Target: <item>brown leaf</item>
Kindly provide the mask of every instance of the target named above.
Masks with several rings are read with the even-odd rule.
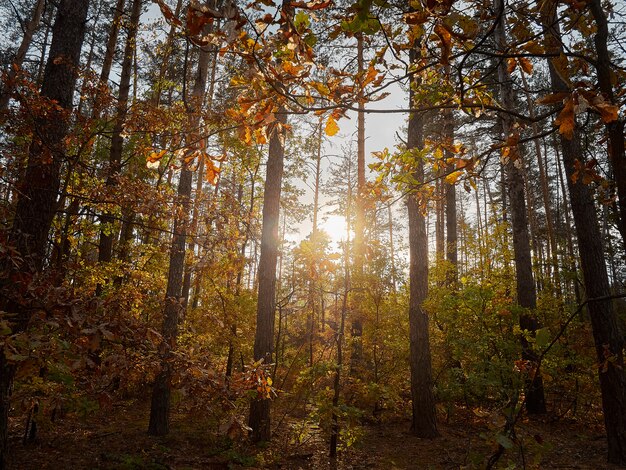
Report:
[[[563,135],[568,139],[572,139],[575,125],[575,119],[574,100],[570,97],[566,102],[564,108],[559,114],[554,124],[559,126],[559,132]]]
[[[449,63],[449,58],[451,51],[451,34],[447,29],[442,23],[438,23],[434,29],[435,34],[440,38],[441,42],[441,57],[440,62],[445,65]]]
[[[560,92],[558,93],[550,94],[536,100],[536,103],[542,105],[554,104],[564,102],[562,101],[571,95],[566,92]]]
[[[517,62],[515,58],[508,58],[507,61],[507,72],[511,75],[517,66]]]
[[[522,69],[525,73],[530,75],[532,73],[533,67],[532,63],[531,62],[528,58],[524,57],[520,57],[518,60],[520,65]]]

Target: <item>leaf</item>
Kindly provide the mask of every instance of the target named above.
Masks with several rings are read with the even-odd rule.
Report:
[[[368,85],[369,83],[373,82],[377,75],[378,75],[378,71],[372,66],[370,66],[364,79],[362,85],[364,87]]]
[[[336,135],[339,130],[339,128],[333,116],[329,116],[325,127],[325,131],[326,135],[331,136],[332,136]]]
[[[517,61],[514,59],[516,58],[511,58],[507,59],[507,70],[508,74],[512,74],[515,69],[517,66]]]
[[[568,139],[572,139],[575,125],[574,100],[570,98],[567,101],[562,111],[561,111],[554,124],[559,126],[559,132]]]
[[[221,170],[220,168],[214,165],[214,164],[211,160],[207,160],[205,163],[206,168],[205,173],[205,180],[211,184],[215,185],[217,178],[218,177]]]
[[[409,25],[420,25],[425,23],[429,18],[429,13],[426,11],[417,11],[415,12],[411,12],[404,15],[404,21]]]
[[[544,105],[562,103],[564,99],[565,99],[571,95],[566,92],[560,92],[558,93],[550,94],[536,100],[536,104]]]
[[[458,170],[448,174],[445,178],[445,180],[448,184],[453,185],[457,182],[458,179],[462,176],[463,172]]]
[[[544,327],[537,330],[535,336],[536,345],[541,348],[543,348],[549,345],[551,340],[551,335],[549,329]]]
[[[441,57],[440,62],[445,65],[449,63],[449,57],[451,50],[451,34],[442,23],[438,23],[434,29],[435,34],[440,38],[441,42]]]
[[[531,62],[528,58],[524,57],[520,57],[518,60],[521,67],[523,71],[527,74],[532,74],[533,66]]]
[[[177,18],[175,16],[172,12],[170,8],[165,3],[163,0],[155,0],[159,7],[162,13],[166,20],[167,20],[172,24],[176,26],[182,26],[182,25],[181,21]]]
[[[618,113],[619,109],[617,106],[606,103],[601,103],[594,106],[600,114],[601,118],[604,123],[609,123],[618,120]]]

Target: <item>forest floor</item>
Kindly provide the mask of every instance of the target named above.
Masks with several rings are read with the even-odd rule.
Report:
[[[488,437],[497,435],[498,419],[484,411],[457,409],[448,421],[439,424],[441,437],[434,439],[420,439],[409,434],[409,420],[389,417],[381,422],[359,425],[352,430],[358,437],[354,445],[342,451],[335,462],[327,457],[327,440],[324,432],[314,428],[298,433],[300,443],[295,443],[293,429],[297,427],[297,421],[283,421],[271,444],[261,449],[249,446],[244,439],[235,442],[225,438],[216,438],[206,425],[188,415],[175,414],[169,436],[157,438],[146,435],[148,411],[147,405],[128,402],[89,415],[86,419],[69,414],[52,425],[42,426],[34,443],[23,445],[24,420],[12,419],[9,469],[141,469],[159,470],[166,469],[228,469],[251,468],[292,469],[477,469],[485,467],[485,462],[498,446]],[[517,444],[505,452],[495,468],[618,469],[606,463],[606,442],[601,425],[565,420],[552,422],[548,419],[522,420],[516,427]]]

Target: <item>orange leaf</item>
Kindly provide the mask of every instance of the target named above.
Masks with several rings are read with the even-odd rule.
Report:
[[[550,94],[536,100],[536,103],[539,104],[544,105],[560,103],[566,98],[570,96],[570,94],[565,92],[560,92],[558,93]]]
[[[520,57],[518,60],[520,65],[522,69],[525,73],[530,75],[532,72],[533,68],[532,64],[528,58],[524,57]]]
[[[514,59],[516,58],[511,58],[507,59],[507,71],[509,74],[513,73],[513,72],[517,66],[517,61]]]
[[[372,66],[370,66],[364,79],[363,82],[362,86],[364,87],[374,80],[378,74],[378,71]]]
[[[404,15],[404,19],[407,24],[412,25],[420,25],[426,22],[429,18],[429,13],[426,11],[419,11],[417,12],[411,12]]]
[[[339,128],[333,116],[329,116],[325,127],[325,131],[326,135],[330,136],[334,136],[339,130]]]
[[[618,120],[618,107],[607,103],[600,103],[594,106],[599,112],[601,116],[602,121],[605,123],[609,123]]]
[[[219,167],[215,166],[211,160],[207,160],[205,163],[206,167],[205,174],[205,178],[207,182],[214,185],[221,170]]]
[[[449,57],[451,50],[451,34],[443,24],[439,23],[434,28],[435,34],[440,38],[441,42],[441,57],[440,62],[445,65],[449,63]]]
[[[571,98],[567,100],[563,109],[559,114],[554,124],[559,126],[559,132],[563,135],[568,139],[571,139],[573,136],[573,132],[575,125],[575,117],[574,102]]]

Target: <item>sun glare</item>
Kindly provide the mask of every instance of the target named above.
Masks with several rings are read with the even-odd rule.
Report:
[[[338,243],[346,239],[346,222],[345,217],[337,215],[328,215],[325,219],[320,225],[320,229],[324,230],[329,236],[331,242]]]

